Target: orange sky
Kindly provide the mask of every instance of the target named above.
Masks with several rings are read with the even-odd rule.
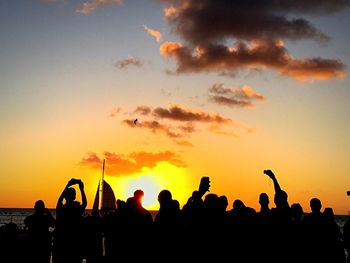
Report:
[[[157,194],[163,189],[169,189],[182,206],[197,187],[202,176],[209,176],[211,180],[211,192],[229,197],[229,209],[235,199],[241,199],[246,205],[258,209],[258,197],[261,192],[268,192],[273,207],[273,184],[263,173],[264,168],[274,171],[283,189],[288,192],[290,204],[298,202],[309,212],[309,200],[314,197],[320,198],[324,207],[332,207],[337,214],[348,214],[350,203],[345,191],[350,190],[350,152],[349,125],[350,99],[348,68],[350,54],[348,49],[350,20],[348,5],[339,0],[331,1],[322,0],[317,7],[308,2],[284,10],[274,2],[268,7],[257,7],[260,16],[252,17],[250,8],[235,1],[223,8],[218,1],[206,1],[200,10],[185,0],[171,4],[167,2],[126,0],[122,1],[14,1],[5,2],[0,11],[1,22],[0,69],[0,136],[2,140],[0,151],[0,207],[32,207],[37,199],[43,199],[48,207],[55,207],[58,198],[69,178],[79,178],[84,181],[90,209],[101,172],[102,160],[106,159],[106,179],[114,189],[117,198],[126,199],[137,188],[143,188],[145,194],[144,205],[150,209],[158,209]],[[304,21],[303,27],[292,21],[293,16]],[[216,18],[216,23],[206,23],[208,16]],[[238,7],[241,13],[227,20]]]

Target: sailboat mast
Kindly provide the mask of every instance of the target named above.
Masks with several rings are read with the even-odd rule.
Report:
[[[102,170],[102,174],[100,182],[100,198],[99,202],[100,201],[99,209],[101,212],[103,201],[103,192],[104,182],[104,178],[105,162],[105,158],[103,161]]]

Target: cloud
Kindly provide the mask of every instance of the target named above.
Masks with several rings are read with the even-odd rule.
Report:
[[[80,13],[84,15],[88,15],[94,11],[99,7],[104,6],[119,5],[123,4],[123,0],[93,0],[89,2],[88,1],[84,2],[76,11],[78,13]]]
[[[88,152],[87,154],[88,156],[80,161],[80,164],[84,166],[90,166],[92,168],[99,169],[97,168],[101,167],[102,160],[98,157],[96,153],[92,152]]]
[[[239,88],[234,88],[226,87],[221,83],[217,83],[212,85],[209,89],[210,94],[208,99],[218,104],[225,105],[231,107],[237,107],[250,108],[254,107],[253,100],[257,100],[261,101],[266,99],[264,96],[254,91],[251,86],[245,85]]]
[[[147,33],[155,38],[157,42],[160,42],[162,37],[162,34],[160,32],[153,29],[149,28],[145,25],[143,25],[143,26]]]
[[[139,106],[135,109],[134,113],[136,113],[142,115],[149,115],[151,113],[152,109],[150,107],[146,106]]]
[[[192,109],[176,104],[170,104],[167,108],[163,107],[156,107],[154,108],[146,106],[139,106],[131,113],[132,117],[135,114],[139,114],[143,116],[143,119],[138,117],[138,121],[135,125],[134,119],[125,119],[121,122],[131,128],[148,130],[155,134],[162,134],[173,140],[174,143],[181,146],[194,146],[187,140],[183,140],[183,138],[190,138],[194,134],[202,130],[197,127],[207,126],[209,131],[219,134],[232,136],[233,131],[229,130],[242,130],[246,132],[253,129],[250,128],[235,122],[231,119],[223,116],[217,113],[211,113]],[[251,90],[247,89],[246,95],[242,90],[242,96],[249,97],[259,96],[260,95]],[[225,127],[229,131],[222,131]]]
[[[223,124],[232,122],[231,118],[226,118],[216,113],[209,113],[197,110],[193,110],[188,108],[185,108],[180,105],[173,104],[166,108],[158,107],[153,110],[153,115],[158,118],[186,122],[204,122],[208,123],[212,122],[214,123]]]
[[[193,145],[190,141],[184,140],[174,140],[175,143],[180,146],[193,147]]]
[[[159,49],[161,54],[175,59],[177,66],[175,73],[193,73],[215,71],[221,74],[235,74],[238,70],[261,69],[274,69],[281,75],[290,77],[300,80],[322,80],[344,76],[345,65],[339,59],[311,58],[294,59],[284,46],[282,40],[290,40],[294,41],[306,39],[310,39],[319,42],[327,42],[330,38],[313,25],[306,17],[311,15],[315,16],[328,15],[342,10],[350,6],[350,0],[337,0],[333,1],[323,0],[318,1],[314,0],[308,1],[296,0],[292,1],[258,0],[247,1],[243,0],[231,1],[203,0],[194,1],[184,0],[168,2],[168,6],[164,11],[164,15],[173,32],[181,37],[185,44],[174,42],[164,42]],[[231,46],[232,41],[236,43]]]
[[[138,121],[136,125],[135,125],[133,120],[130,120],[126,119],[121,122],[132,128],[136,128],[147,129],[151,131],[151,132],[155,134],[162,133],[171,138],[181,138],[185,136],[185,132],[174,132],[175,128],[165,124],[163,124],[159,122],[154,120],[152,121]]]
[[[205,43],[224,40],[230,38],[249,40],[253,40],[258,38],[273,39],[290,39],[295,40],[309,38],[319,40],[325,40],[329,38],[315,27],[307,20],[302,16],[313,15],[325,15],[334,13],[350,6],[349,0],[336,0],[332,1],[326,0],[315,1],[317,0],[305,1],[301,0],[285,1],[266,0],[264,1],[258,0],[244,1],[246,0],[228,1],[206,0],[191,1],[187,0],[179,0],[176,5],[173,4],[169,7],[165,9],[165,17],[174,31],[187,41],[194,43]]]
[[[186,165],[182,159],[172,151],[166,151],[155,153],[141,151],[139,152],[133,152],[127,155],[119,154],[108,152],[104,152],[103,158],[98,157],[96,153],[92,152],[87,153],[87,157],[82,159],[80,162],[80,165],[89,167],[89,168],[98,170],[101,169],[102,159],[106,160],[105,170],[108,175],[117,176],[139,173],[141,173],[144,168],[152,168],[156,166],[159,162],[167,162],[174,165],[178,167],[186,167]]]
[[[143,62],[139,59],[132,56],[129,56],[127,59],[121,60],[115,63],[115,66],[120,69],[125,69],[129,67],[129,66],[133,66],[140,67],[143,65]]]
[[[219,44],[208,45],[204,47],[197,48],[195,53],[190,47],[174,42],[165,42],[160,47],[160,53],[165,56],[174,58],[177,63],[176,74],[185,73],[194,73],[215,71],[219,73],[236,72],[243,69],[264,69],[268,68],[276,70],[280,74],[304,81],[319,80],[324,80],[337,77],[340,78],[344,77],[345,65],[339,60],[335,59],[313,58],[295,59],[291,57],[286,49],[280,41],[262,40],[255,40],[248,44],[243,42],[236,42],[235,46],[229,47]]]
[[[117,106],[113,107],[110,114],[109,113],[109,117],[114,117],[118,115],[120,113],[121,109],[120,107],[115,107]]]

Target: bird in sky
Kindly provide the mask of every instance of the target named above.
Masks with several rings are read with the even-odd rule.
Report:
[[[134,121],[134,124],[135,126],[138,120],[137,117]]]

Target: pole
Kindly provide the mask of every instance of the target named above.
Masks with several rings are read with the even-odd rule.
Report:
[[[105,159],[103,160],[102,171],[102,177],[100,183],[100,205],[99,207],[100,211],[101,211],[103,203],[103,193],[104,181],[104,177],[105,163]]]

